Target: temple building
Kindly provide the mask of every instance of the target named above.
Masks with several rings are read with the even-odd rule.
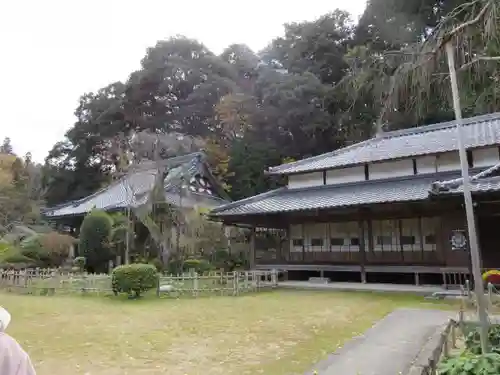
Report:
[[[321,155],[270,168],[266,172],[271,175],[287,176],[288,186],[217,207],[210,212],[212,218],[228,225],[247,226],[255,229],[251,253],[251,263],[255,269],[276,268],[298,276],[319,274],[331,278],[357,276],[360,281],[392,281],[408,280],[417,283],[461,284],[470,274],[470,262],[466,222],[461,183],[460,161],[457,145],[456,125],[455,121],[384,133],[372,139]],[[471,181],[483,268],[500,268],[500,237],[496,233],[500,225],[500,113],[474,117],[464,120],[463,132]],[[280,234],[271,237],[271,232]]]

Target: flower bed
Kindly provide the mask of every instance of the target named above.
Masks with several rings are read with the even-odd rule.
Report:
[[[500,285],[500,271],[498,270],[490,270],[482,274],[483,281],[486,283],[490,283],[494,285]]]

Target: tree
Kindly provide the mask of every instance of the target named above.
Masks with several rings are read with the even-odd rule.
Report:
[[[357,30],[358,43],[362,36],[369,36],[373,43],[364,51],[364,61],[360,64],[360,58],[352,60],[351,71],[346,80],[351,87],[350,96],[353,100],[359,100],[371,92],[375,92],[381,104],[377,109],[379,131],[383,128],[395,129],[404,127],[453,119],[448,90],[443,90],[448,71],[442,47],[450,37],[456,38],[458,48],[457,57],[460,65],[459,76],[465,115],[471,115],[497,111],[499,106],[497,85],[492,77],[498,77],[498,57],[499,46],[496,37],[499,25],[496,16],[498,3],[488,0],[439,2],[435,1],[415,2],[395,2],[391,0],[373,0],[368,6]],[[401,40],[390,39],[389,35],[399,35]],[[390,33],[383,30],[392,27]],[[398,25],[393,23],[397,17]],[[406,35],[400,30],[406,29]]]
[[[267,62],[276,62],[290,73],[302,73],[309,72],[317,76],[322,83],[331,84],[339,81],[342,77],[346,66],[343,57],[347,49],[353,29],[353,25],[349,13],[338,9],[333,12],[325,15],[316,20],[298,23],[285,24],[285,35],[275,39],[262,55]]]
[[[9,137],[5,137],[2,144],[0,147],[0,153],[3,154],[13,154],[13,148],[11,144],[11,140]]]

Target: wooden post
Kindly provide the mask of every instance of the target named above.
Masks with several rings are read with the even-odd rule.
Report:
[[[423,226],[422,222],[423,218],[419,216],[418,221],[419,240],[420,244],[421,258],[422,262],[424,259],[424,240],[425,238],[423,234]]]
[[[193,296],[196,297],[198,296],[199,285],[198,274],[199,273],[195,272],[193,274]]]
[[[250,239],[250,243],[249,266],[252,271],[255,267],[255,252],[256,240],[255,235],[256,237],[256,231],[254,226],[251,230]]]
[[[401,258],[404,263],[404,246],[402,242],[403,232],[403,226],[402,221],[400,218],[397,222],[397,223],[399,234],[399,235],[400,248]]]
[[[358,223],[359,231],[359,236],[360,240],[359,244],[361,257],[361,280],[362,284],[367,282],[365,266],[366,262],[366,243],[364,225],[364,221],[359,219]]]

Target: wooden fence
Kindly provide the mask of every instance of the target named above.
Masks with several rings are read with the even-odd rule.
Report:
[[[178,297],[182,296],[225,295],[237,296],[246,293],[264,290],[277,287],[278,281],[278,274],[276,270],[270,271],[256,271],[212,272],[202,275],[193,272],[177,275],[160,275],[156,293],[157,297],[166,296]],[[111,276],[106,274],[69,273],[51,269],[29,269],[21,271],[5,270],[0,270],[0,289],[25,294],[49,295],[58,294],[112,294]]]

